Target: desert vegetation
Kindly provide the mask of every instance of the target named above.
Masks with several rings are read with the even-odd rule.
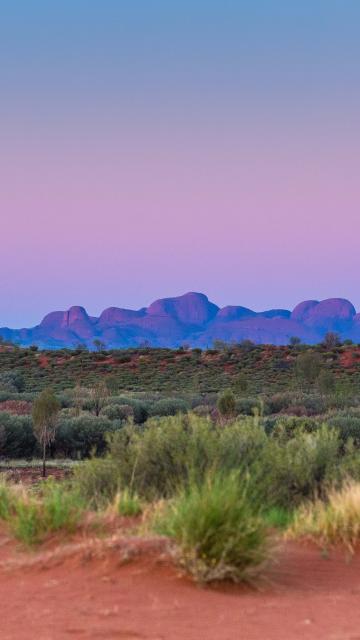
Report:
[[[85,354],[91,375],[54,383],[53,369],[62,370],[63,362],[53,365],[44,352],[16,350],[1,352],[0,449],[3,478],[0,488],[0,519],[11,535],[28,547],[40,544],[51,534],[72,535],[84,522],[100,524],[109,516],[132,519],[136,536],[160,535],[169,540],[175,562],[200,582],[226,579],[235,581],[252,580],[275,554],[276,540],[293,537],[310,538],[326,549],[339,543],[354,553],[360,534],[360,407],[357,385],[357,347],[330,341],[316,348],[304,347],[294,340],[289,348],[256,347],[248,344],[202,353],[198,350],[168,352],[173,362],[190,362],[192,373],[198,381],[205,363],[214,386],[203,392],[197,384],[190,390],[179,387],[176,393],[166,386],[160,391],[155,371],[152,389],[125,388],[111,370],[96,369],[96,363],[123,358],[127,364],[138,358],[137,368],[144,374],[149,362],[159,357],[159,349],[113,354],[102,352]],[[40,464],[36,476],[36,459],[43,458],[42,474],[62,471],[59,477],[41,480]],[[42,375],[41,386],[34,382],[34,367],[26,368],[32,358],[43,360],[35,365]],[[22,482],[23,470],[35,468],[30,484]],[[239,366],[239,362],[252,359],[252,367]],[[16,358],[17,368],[9,368],[9,358]],[[220,363],[233,367],[219,373]],[[61,356],[77,359],[79,354]],[[273,371],[273,380],[266,378]]]

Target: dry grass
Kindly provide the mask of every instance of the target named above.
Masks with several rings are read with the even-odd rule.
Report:
[[[350,481],[345,484],[341,490],[330,490],[326,501],[317,500],[312,503],[301,506],[295,514],[293,522],[288,531],[288,537],[304,537],[312,540],[324,547],[332,546],[340,544],[345,546],[352,554],[360,540],[360,483]]]

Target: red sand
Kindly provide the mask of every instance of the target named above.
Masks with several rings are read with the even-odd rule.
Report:
[[[0,640],[56,640],[74,638],[84,639],[215,640],[360,640],[360,555],[347,562],[343,553],[336,552],[328,559],[322,558],[319,550],[307,545],[287,544],[280,554],[278,562],[267,575],[270,581],[259,590],[228,585],[217,588],[202,588],[195,585],[188,579],[180,577],[168,561],[159,561],[159,554],[148,553],[121,566],[116,551],[109,552],[101,559],[85,559],[84,554],[76,554],[65,560],[9,570],[5,562],[24,557],[4,537],[0,539]]]

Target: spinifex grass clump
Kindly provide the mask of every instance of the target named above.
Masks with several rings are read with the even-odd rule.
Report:
[[[84,508],[84,504],[79,496],[78,492],[64,483],[60,484],[52,481],[46,483],[41,499],[41,504],[43,512],[44,524],[48,532],[63,530],[69,533],[73,532],[79,523]]]
[[[266,528],[260,515],[256,496],[249,480],[240,477],[238,473],[225,474],[211,474],[200,484],[193,482],[179,492],[175,498],[159,507],[154,516],[153,526],[156,531],[175,540],[179,549],[179,563],[200,582],[228,579],[238,582],[251,579],[267,559],[269,550]]]
[[[333,490],[329,492],[326,501],[317,500],[313,503],[302,505],[295,514],[293,522],[289,530],[289,537],[309,537],[324,547],[342,544],[352,553],[360,541],[360,483],[348,482],[339,490]]]
[[[62,531],[69,533],[73,532],[78,524],[82,514],[83,506],[78,495],[71,488],[64,485],[58,485],[54,482],[49,481],[41,487],[39,494],[22,486],[13,486],[3,482],[0,486],[0,518],[8,523],[10,530],[17,539],[29,546],[39,543],[49,534],[53,532]]]
[[[116,513],[122,516],[136,516],[141,514],[143,509],[142,504],[137,494],[132,492],[127,489],[122,490],[124,491],[120,491],[115,495],[114,505]]]

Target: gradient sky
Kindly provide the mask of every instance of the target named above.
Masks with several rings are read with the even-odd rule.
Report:
[[[272,306],[291,307],[306,298],[347,297],[360,309],[360,126],[360,2],[356,0],[217,0],[60,0],[10,0],[0,3],[0,326],[29,326],[38,322],[47,311],[81,303],[92,315],[111,305],[140,308],[159,296],[178,295],[189,290],[204,291],[217,304],[242,304],[259,310]]]

